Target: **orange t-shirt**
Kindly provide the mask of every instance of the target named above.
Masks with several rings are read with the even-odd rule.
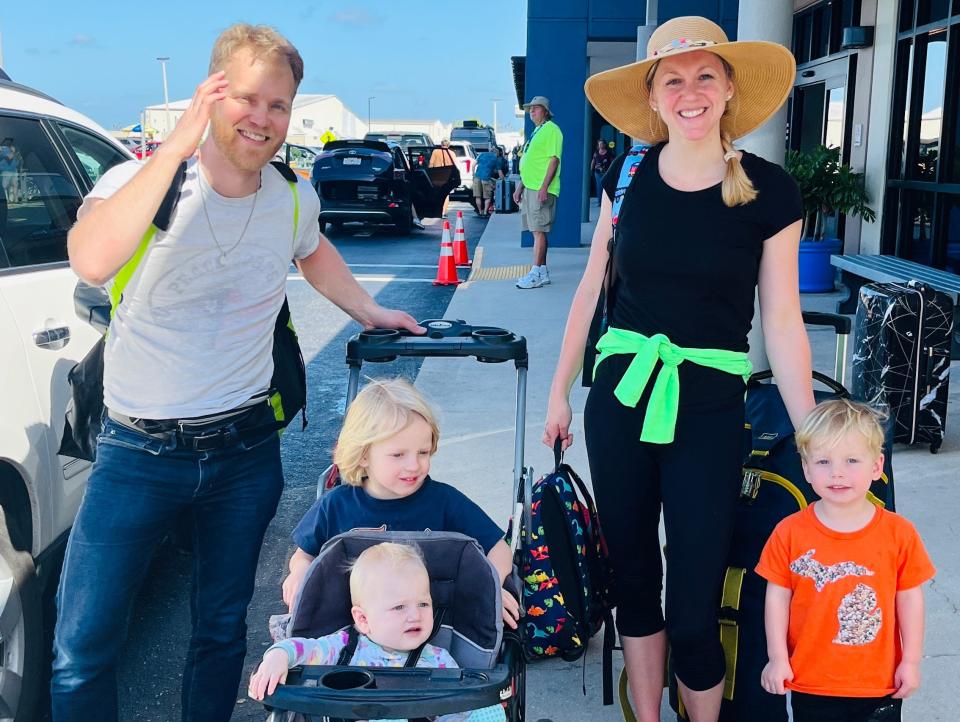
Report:
[[[791,590],[787,643],[794,679],[785,686],[798,692],[825,696],[878,697],[894,693],[894,673],[901,657],[901,641],[896,616],[895,593],[914,588],[933,577],[935,570],[912,523],[894,513],[878,508],[872,520],[861,530],[847,533],[831,530],[816,517],[813,505],[780,521],[764,548],[756,572],[770,582]]]

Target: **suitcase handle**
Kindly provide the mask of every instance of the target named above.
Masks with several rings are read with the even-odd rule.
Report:
[[[832,326],[838,335],[850,335],[852,326],[851,319],[846,316],[838,314],[812,311],[802,311],[803,322],[808,325],[821,326]]]
[[[824,385],[842,397],[849,397],[849,392],[842,384],[826,375],[814,370],[811,377],[816,381]],[[757,387],[761,381],[774,378],[772,370],[766,370],[752,374],[748,380],[747,384],[748,388]]]

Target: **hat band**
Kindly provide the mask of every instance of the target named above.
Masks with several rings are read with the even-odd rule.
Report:
[[[715,41],[703,39],[699,40],[692,40],[685,38],[680,38],[672,41],[668,44],[653,52],[649,57],[656,57],[680,50],[712,46],[719,44]]]

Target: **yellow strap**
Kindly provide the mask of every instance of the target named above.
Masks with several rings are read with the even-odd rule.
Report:
[[[123,292],[140,263],[150,242],[158,230],[152,223],[143,236],[135,253],[121,268],[115,276],[109,292],[111,303],[110,317],[112,321],[116,309],[122,299]]]
[[[739,628],[736,621],[720,618],[720,636],[726,662],[726,668],[723,697],[732,701],[735,691],[737,657],[738,659]],[[744,568],[728,567],[725,575],[722,594],[721,607],[739,611],[742,586],[746,571]]]
[[[618,693],[621,710],[625,722],[637,722],[637,719],[630,703],[628,695],[628,677],[626,668],[624,666],[621,670],[618,682]]]

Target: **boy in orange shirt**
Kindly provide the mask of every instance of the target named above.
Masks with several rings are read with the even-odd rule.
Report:
[[[924,617],[922,585],[936,573],[912,523],[871,503],[866,496],[872,481],[881,477],[883,433],[878,412],[863,404],[841,399],[820,403],[808,416],[795,436],[806,478],[821,499],[781,522],[771,534],[755,571],[768,581],[765,605],[765,622],[769,660],[762,672],[761,684],[769,693],[782,694],[789,688],[794,722],[886,722],[900,719],[901,702],[919,687]]]

